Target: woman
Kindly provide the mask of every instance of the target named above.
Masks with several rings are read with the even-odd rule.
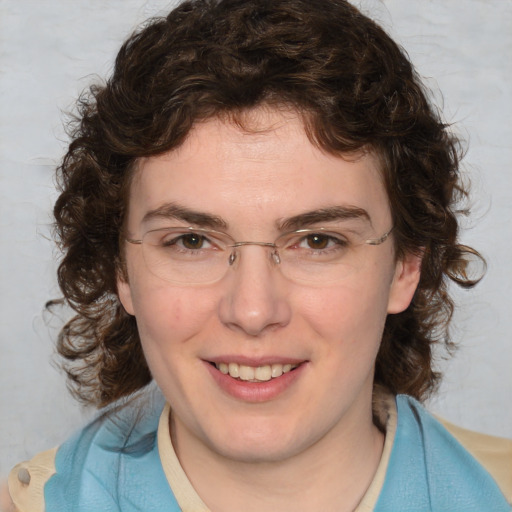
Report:
[[[506,470],[512,448],[510,442],[480,437],[475,438],[440,424],[418,404],[434,389],[438,376],[432,368],[432,344],[449,341],[447,329],[453,306],[447,288],[449,279],[467,288],[477,283],[467,276],[467,264],[479,253],[459,243],[456,203],[466,192],[460,181],[458,142],[430,105],[409,60],[384,31],[345,1],[185,1],[164,19],[153,20],[121,47],[111,79],[81,100],[80,117],[58,174],[62,191],[54,209],[59,240],[64,252],[58,279],[66,301],[78,313],[61,332],[58,346],[78,398],[109,410],[65,444],[13,469],[10,479],[10,493],[18,510],[405,510],[508,510]],[[153,378],[159,387],[155,397],[143,390]],[[497,449],[502,455],[497,464],[485,454]]]

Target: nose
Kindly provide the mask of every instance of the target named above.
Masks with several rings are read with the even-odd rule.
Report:
[[[288,324],[291,318],[291,309],[288,297],[288,284],[282,276],[271,256],[271,247],[247,246],[242,249],[236,248],[237,253],[225,279],[226,292],[221,299],[219,307],[219,316],[222,323],[231,329],[240,331],[252,337],[262,336],[267,332]]]

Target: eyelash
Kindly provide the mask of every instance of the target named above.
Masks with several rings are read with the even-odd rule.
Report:
[[[302,237],[296,242],[283,247],[284,249],[296,247],[298,249],[307,249],[316,252],[326,252],[331,250],[335,250],[339,248],[343,248],[349,245],[348,241],[339,235],[335,235],[318,232],[319,233],[312,232]],[[175,247],[177,250],[195,252],[205,249],[209,249],[215,247],[215,244],[205,236],[193,232],[191,233],[184,234],[169,240],[162,239],[161,243],[162,247]],[[308,243],[308,240],[316,236],[326,242],[326,246],[318,248],[310,247],[300,247],[304,243]],[[196,236],[202,243],[201,247],[195,248],[190,248],[185,246],[184,241],[189,237],[193,237]],[[205,243],[209,245],[209,247],[202,247]]]
[[[334,235],[332,234],[319,232],[319,233],[312,232],[301,238],[297,243],[293,244],[295,246],[300,247],[302,243],[307,243],[309,239],[316,236],[326,241],[326,246],[321,248],[305,247],[303,248],[315,252],[319,252],[323,253],[337,250],[343,248],[347,247],[349,244],[347,238],[342,238],[341,235]]]
[[[170,240],[163,239],[161,242],[162,247],[175,247],[179,250],[185,252],[196,252],[205,248],[201,246],[198,249],[188,248],[184,245],[184,240],[188,237],[192,237],[195,235],[203,244],[207,243],[214,247],[214,244],[208,238],[203,235],[199,235],[195,233],[186,234],[180,235]]]

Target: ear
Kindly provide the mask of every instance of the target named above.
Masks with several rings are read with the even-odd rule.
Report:
[[[388,314],[394,314],[402,312],[408,307],[413,297],[420,279],[421,269],[422,255],[408,253],[396,263],[395,272],[391,286],[388,303]]]
[[[124,308],[128,314],[133,315],[135,314],[133,304],[131,289],[127,276],[121,275],[118,272],[117,281],[117,291],[119,299]]]

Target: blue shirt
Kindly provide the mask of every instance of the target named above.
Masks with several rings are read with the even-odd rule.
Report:
[[[44,493],[47,512],[179,512],[180,508],[163,471],[156,442],[159,419],[164,404],[162,399],[156,399],[144,411],[131,407],[126,407],[117,412],[111,412],[93,422],[59,448],[55,461],[56,472],[45,485]],[[492,477],[454,437],[416,401],[410,397],[399,394],[396,398],[398,417],[397,428],[385,480],[375,508],[375,512],[420,512],[424,511],[443,512],[509,512],[511,508]]]

